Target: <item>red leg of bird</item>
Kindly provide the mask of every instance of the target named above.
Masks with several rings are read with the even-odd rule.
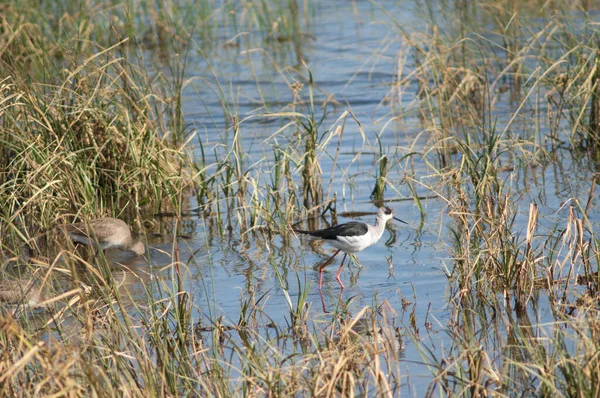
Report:
[[[323,289],[322,288],[322,281],[323,271],[325,267],[331,263],[331,262],[340,251],[341,250],[337,250],[327,261],[320,266],[319,271],[319,290]]]
[[[340,266],[336,275],[336,279],[340,285],[342,290],[345,288],[345,287],[341,281],[340,276],[343,267],[344,261],[345,259],[347,254],[345,253]]]

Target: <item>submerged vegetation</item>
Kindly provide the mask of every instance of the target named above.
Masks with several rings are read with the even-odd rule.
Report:
[[[380,132],[368,131],[351,103],[338,100],[305,57],[319,33],[320,11],[328,6],[318,1],[170,2],[64,2],[9,1],[0,6],[0,287],[13,302],[0,305],[0,396],[66,395],[71,396],[395,396],[403,392],[418,395],[521,395],[598,396],[600,253],[594,227],[597,223],[596,173],[600,151],[599,30],[591,16],[599,4],[466,1],[410,4],[423,25],[409,27],[383,4],[349,5],[356,19],[378,17],[388,33],[361,68],[367,69],[386,57],[396,60],[383,96],[375,104]],[[409,245],[418,251],[424,234],[436,235],[436,273],[447,275],[446,314],[439,318],[416,309],[422,301],[413,285],[411,298],[398,288],[398,305],[380,297],[375,285],[370,305],[357,307],[358,297],[333,294],[313,301],[311,283],[299,259],[291,226],[300,220],[315,229],[326,218],[334,223],[355,197],[377,203],[398,200],[422,218]],[[135,259],[118,265],[102,252],[93,255],[74,247],[55,229],[59,225],[104,216],[127,220],[152,247],[142,267]],[[218,57],[252,71],[253,82],[237,82],[215,65]],[[226,262],[235,262],[235,274],[245,275],[241,287],[215,275]],[[239,319],[224,316],[217,299],[224,287]],[[430,374],[411,375],[405,362],[418,363]],[[194,245],[185,239],[204,228],[205,242]],[[275,315],[268,310],[275,295],[286,310]],[[271,74],[263,78],[253,57]],[[344,85],[357,85],[358,71]],[[404,356],[408,346],[416,356]]]

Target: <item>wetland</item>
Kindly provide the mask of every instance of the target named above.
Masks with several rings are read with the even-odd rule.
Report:
[[[6,1],[0,8],[0,294],[12,299],[0,302],[0,395],[5,396],[549,396],[597,396],[600,384],[599,291],[596,182],[600,157],[599,2],[432,1],[182,1],[160,2],[67,1],[45,3]],[[407,224],[390,221],[380,241],[346,260],[341,276],[345,290],[334,279],[341,256],[325,270],[321,291],[318,268],[336,250],[296,234],[293,229],[313,230],[351,221],[373,223],[378,208],[385,205]],[[59,228],[65,224],[90,221],[104,216],[124,219],[147,248],[143,256],[115,249],[96,251],[76,246]]]

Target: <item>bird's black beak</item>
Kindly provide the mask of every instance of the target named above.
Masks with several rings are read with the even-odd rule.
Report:
[[[395,220],[401,222],[401,223],[408,224],[408,223],[398,218],[394,217],[392,218]]]

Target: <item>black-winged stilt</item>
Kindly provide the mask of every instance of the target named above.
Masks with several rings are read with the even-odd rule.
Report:
[[[385,229],[386,222],[392,218],[406,224],[406,222],[393,216],[392,210],[385,206],[378,209],[375,225],[359,222],[350,222],[342,224],[329,228],[313,231],[307,231],[294,229],[295,232],[305,234],[317,239],[320,239],[338,249],[319,269],[319,291],[322,287],[322,280],[323,270],[334,258],[340,251],[344,251],[344,257],[335,278],[343,289],[345,288],[340,279],[340,275],[343,267],[344,261],[347,255],[359,252],[377,242],[381,237]]]

